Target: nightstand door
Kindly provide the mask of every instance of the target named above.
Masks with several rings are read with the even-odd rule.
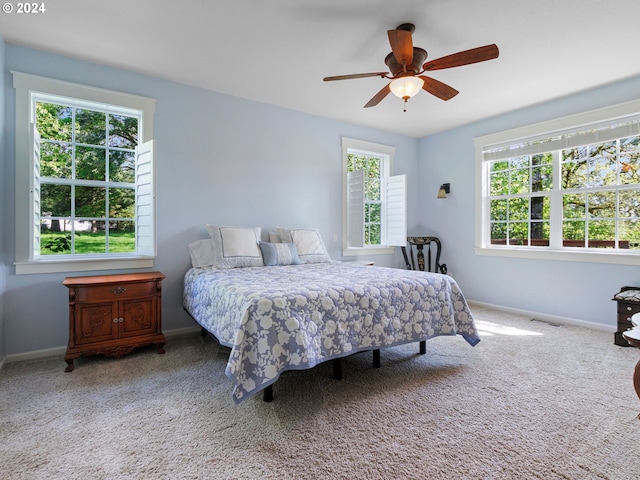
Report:
[[[75,343],[78,345],[106,341],[118,338],[118,310],[117,305],[113,302],[98,304],[77,304],[75,312]]]
[[[119,334],[120,338],[130,337],[156,333],[157,326],[156,311],[157,299],[154,297],[126,300],[120,300],[120,312],[122,321],[119,324]]]

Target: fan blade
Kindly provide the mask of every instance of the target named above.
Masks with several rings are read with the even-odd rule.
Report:
[[[413,63],[413,49],[412,36],[410,31],[402,30],[389,30],[388,35],[389,41],[395,58],[398,64],[409,66]]]
[[[446,101],[451,99],[459,93],[457,90],[437,80],[430,77],[424,76],[420,76],[424,83],[422,88],[426,91],[441,99]]]
[[[388,84],[384,87],[375,95],[371,99],[363,108],[367,108],[375,106],[388,95],[391,91],[389,85],[391,84]]]
[[[389,73],[387,72],[371,72],[373,73],[368,73],[354,74],[334,76],[326,77],[322,80],[327,81],[353,79],[371,77],[377,76],[384,77]]]
[[[443,57],[427,62],[423,66],[423,71],[429,71],[450,68],[481,62],[493,59],[498,57],[499,53],[498,47],[494,44],[492,44],[460,52]]]

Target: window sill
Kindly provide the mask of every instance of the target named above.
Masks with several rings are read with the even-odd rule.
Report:
[[[640,265],[640,251],[637,253],[624,253],[609,251],[584,251],[584,249],[572,249],[554,250],[546,248],[526,247],[513,248],[505,247],[475,247],[475,254],[481,256],[488,256],[518,258],[545,260],[567,261],[587,263],[599,263],[629,265]]]
[[[347,248],[342,250],[342,255],[346,257],[352,256],[375,255],[390,255],[395,253],[396,247],[365,247],[361,248]]]
[[[107,270],[141,268],[150,268],[154,266],[154,257],[118,257],[114,258],[68,259],[51,259],[26,262],[15,262],[16,275],[27,274],[37,274],[67,272],[78,272],[100,270]]]

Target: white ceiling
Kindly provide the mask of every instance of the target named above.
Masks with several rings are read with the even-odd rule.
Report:
[[[44,0],[45,14],[0,14],[0,32],[5,41],[143,73],[190,85],[321,116],[418,137],[640,74],[640,26],[640,0],[189,0]],[[361,108],[387,82],[378,77],[323,83],[324,76],[387,70],[383,59],[390,51],[386,31],[408,21],[416,25],[413,44],[427,50],[431,59],[495,42],[501,50],[497,60],[429,73],[461,92],[447,103],[423,91],[408,102],[406,114],[400,99],[390,95],[375,108]]]

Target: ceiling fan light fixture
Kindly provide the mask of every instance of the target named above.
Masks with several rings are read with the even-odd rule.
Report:
[[[387,35],[392,51],[385,58],[384,63],[389,67],[389,72],[375,72],[343,75],[324,77],[323,81],[345,80],[379,76],[391,80],[366,103],[362,108],[376,107],[390,92],[402,100],[405,113],[408,100],[417,94],[422,89],[440,99],[444,101],[450,100],[459,93],[456,89],[434,78],[422,75],[425,71],[439,70],[468,65],[493,59],[498,57],[499,51],[497,45],[493,44],[462,51],[425,62],[428,56],[427,51],[422,48],[413,46],[412,34],[415,28],[413,24],[407,23],[399,26],[394,30],[388,30]]]
[[[422,78],[411,76],[406,76],[393,80],[389,86],[392,93],[396,96],[406,101],[416,95],[422,89],[424,82]]]

